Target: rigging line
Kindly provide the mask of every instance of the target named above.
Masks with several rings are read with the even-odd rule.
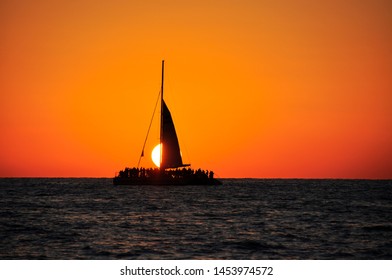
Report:
[[[137,167],[138,169],[140,164],[141,159],[144,155],[144,151],[145,147],[149,134],[150,130],[154,117],[156,110],[160,95],[161,95],[161,91],[160,90],[157,98],[157,99],[152,116],[148,129],[147,133],[143,146],[141,154],[139,158],[138,164]]]

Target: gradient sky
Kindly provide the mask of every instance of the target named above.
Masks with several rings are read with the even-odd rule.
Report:
[[[172,112],[186,163],[191,163],[194,168],[213,169],[219,177],[314,178],[392,178],[392,1],[370,0],[272,1],[254,0],[196,1],[68,0],[1,0],[0,6],[0,176],[46,176],[109,177],[122,168],[137,164],[160,86],[161,60],[166,59],[165,99]],[[153,127],[146,150],[148,154],[159,138],[157,127]],[[148,167],[152,160],[144,158],[142,163]]]

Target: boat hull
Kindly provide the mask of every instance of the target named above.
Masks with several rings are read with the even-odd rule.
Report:
[[[193,178],[189,179],[179,178],[140,178],[118,177],[113,177],[113,185],[157,185],[162,186],[177,185],[181,186],[190,185],[221,185],[222,182],[214,178]]]

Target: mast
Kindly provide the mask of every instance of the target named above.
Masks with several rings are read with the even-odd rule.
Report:
[[[163,150],[163,101],[164,77],[164,60],[162,60],[162,69],[161,88],[161,110],[160,129],[160,169],[162,169]]]

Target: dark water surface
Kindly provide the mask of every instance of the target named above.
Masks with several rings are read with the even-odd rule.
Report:
[[[392,259],[392,181],[342,180],[224,180],[223,186],[113,186],[111,179],[70,179],[15,178],[0,180],[0,259]]]

